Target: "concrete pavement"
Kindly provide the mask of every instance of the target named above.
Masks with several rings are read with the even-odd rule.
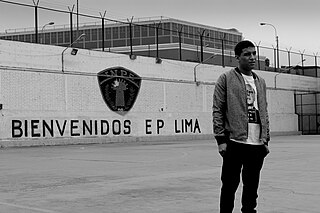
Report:
[[[214,141],[200,140],[196,141],[157,143],[136,143],[93,145],[81,145],[42,147],[24,148],[8,148],[0,150],[0,213],[151,213],[155,212],[168,213],[201,213],[218,212],[220,185],[220,173],[221,159],[217,151],[217,147]],[[279,136],[272,138],[270,145],[271,152],[266,159],[261,178],[258,206],[259,213],[320,213],[320,136]],[[240,213],[240,206],[241,188],[239,186],[234,213]]]

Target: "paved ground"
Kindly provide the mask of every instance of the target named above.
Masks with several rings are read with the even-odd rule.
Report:
[[[151,213],[155,212],[168,213],[201,213],[218,212],[220,184],[220,171],[221,159],[217,152],[216,144],[210,141],[189,141],[182,142],[143,144],[111,144],[103,145],[40,147],[34,148],[9,148],[0,150],[0,213]],[[259,203],[259,213],[320,213],[320,136],[284,136],[272,138],[270,155],[266,159],[261,179]],[[237,196],[235,213],[240,213],[240,187]]]

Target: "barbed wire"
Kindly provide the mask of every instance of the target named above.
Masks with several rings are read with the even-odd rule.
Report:
[[[77,13],[73,11],[52,8],[50,7],[46,7],[38,5],[34,5],[6,0],[0,0],[0,2],[13,5],[32,8],[36,7],[43,10],[60,13],[76,15],[82,17],[94,19],[102,21],[103,20],[109,22],[116,23],[127,26],[131,24],[133,28],[132,33],[134,38],[134,28],[136,27],[147,28],[151,28],[161,30],[165,33],[164,34],[172,32],[178,35],[184,36],[184,38],[193,38],[202,37],[204,42],[221,42],[221,41],[225,42],[225,45],[229,45],[233,46],[239,41],[235,41],[225,38],[225,33],[231,33],[233,32],[226,29],[216,28],[222,31],[215,32],[219,38],[210,34],[210,32],[202,34],[200,31],[206,30],[204,26],[194,27],[200,30],[196,35],[196,33],[192,33],[183,29],[183,24],[177,23],[176,30],[166,28],[165,23],[161,23],[161,19],[156,21],[150,24],[150,20],[148,24],[141,24],[134,22],[129,23],[129,19],[126,21],[114,19],[98,16],[87,14],[81,13]],[[274,47],[268,47],[260,45],[257,47],[269,50],[274,50]],[[66,5],[62,3],[55,3],[44,1],[45,2],[53,5],[66,6]],[[314,55],[304,53],[303,55],[310,57],[315,57],[319,57]],[[290,51],[290,53],[301,55],[300,52]],[[279,49],[280,52],[288,52],[287,50]],[[241,35],[240,34],[232,34],[234,35]],[[165,19],[170,19],[165,17]],[[213,29],[209,31],[213,31]]]
[[[130,22],[103,17],[96,16],[82,13],[77,13],[73,11],[70,11],[52,8],[42,6],[38,5],[37,8],[40,9],[49,11],[53,12],[57,12],[67,14],[77,15],[81,17],[90,18],[100,20],[104,19],[103,20],[115,23],[126,25],[130,24]],[[131,23],[133,27],[144,27],[162,30],[165,32],[173,32],[178,34],[179,30],[173,30],[162,27],[162,25],[161,21],[159,22],[155,22],[152,24],[141,24],[133,22]],[[237,42],[224,38],[224,36],[221,36],[221,38],[217,38],[209,36],[209,32],[203,35],[203,39],[208,39],[223,40],[230,43],[236,44]],[[0,0],[0,2],[4,3],[33,8],[36,5],[33,5],[21,3],[10,1],[4,0]],[[183,31],[180,32],[180,33],[186,37],[200,37],[200,32],[197,34]],[[219,30],[225,31],[232,34],[232,32],[222,28]],[[199,27],[199,29],[204,30],[206,29]],[[223,32],[219,32],[220,35],[223,35]],[[178,27],[183,24],[177,24]]]

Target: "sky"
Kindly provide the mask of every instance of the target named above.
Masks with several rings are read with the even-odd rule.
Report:
[[[197,23],[226,29],[235,28],[243,34],[243,37],[263,46],[271,47],[275,45],[275,29],[271,26],[260,26],[259,23],[264,22],[271,24],[276,28],[279,39],[279,45],[280,49],[306,53],[312,55],[320,54],[320,30],[319,26],[320,16],[320,0],[78,0],[80,13],[98,16],[106,10],[106,18],[115,19],[121,19],[125,20],[133,16],[137,18],[163,16]],[[34,27],[34,8],[28,8],[5,3],[0,1],[0,33],[8,29],[23,28]],[[54,21],[56,25],[69,24],[69,14],[58,14],[58,13],[39,10],[39,27],[49,22]],[[68,11],[68,7],[72,8],[72,5],[76,5],[77,0],[39,0],[39,7],[40,6],[53,8]],[[7,0],[31,5],[38,0]],[[95,21],[80,17],[80,23]]]

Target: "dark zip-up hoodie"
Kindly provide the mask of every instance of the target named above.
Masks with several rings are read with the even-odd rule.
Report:
[[[213,125],[214,135],[218,144],[226,143],[231,139],[242,141],[246,141],[248,137],[248,124],[249,120],[248,116],[247,95],[245,83],[240,71],[236,68],[224,73],[219,77],[215,86],[215,89],[213,97]],[[270,139],[269,128],[269,121],[267,108],[266,91],[266,85],[264,79],[252,72],[257,90],[257,94],[259,114],[261,123],[260,124],[261,129],[260,138],[264,144],[268,144]]]

